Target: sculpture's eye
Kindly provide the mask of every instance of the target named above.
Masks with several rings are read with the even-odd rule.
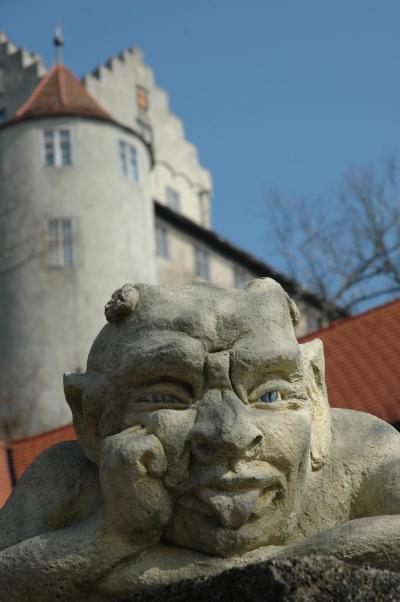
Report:
[[[162,388],[160,392],[156,390],[152,391],[143,391],[136,394],[132,401],[139,404],[146,404],[148,410],[151,405],[167,408],[173,406],[177,409],[181,409],[190,406],[193,402],[191,392],[185,390],[183,386],[176,385],[172,384],[171,387]],[[159,409],[155,407],[154,409]]]
[[[166,394],[152,394],[145,400],[151,402],[149,403],[164,404],[174,404],[181,403],[176,397]]]
[[[260,396],[259,401],[263,402],[264,403],[272,403],[280,399],[280,395],[278,391],[276,390],[272,390],[274,391],[269,391]]]

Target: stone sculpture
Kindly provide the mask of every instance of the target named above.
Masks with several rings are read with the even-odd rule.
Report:
[[[299,346],[292,329],[299,312],[282,288],[271,279],[254,280],[244,291],[224,289],[205,283],[176,286],[124,285],[106,306],[107,323],[93,343],[85,373],[65,375],[65,391],[73,416],[79,442],[62,443],[42,453],[21,478],[0,516],[0,590],[7,601],[102,600],[186,578],[214,574],[224,569],[265,560],[276,555],[327,554],[356,563],[400,571],[400,436],[392,427],[365,413],[329,408],[325,384],[322,344],[317,340]]]

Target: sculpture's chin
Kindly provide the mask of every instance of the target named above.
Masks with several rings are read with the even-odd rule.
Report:
[[[288,538],[288,525],[285,519],[286,514],[284,500],[276,490],[261,491],[257,489],[235,494],[228,495],[208,489],[197,494],[195,498],[191,496],[183,499],[178,502],[173,520],[165,534],[167,541],[173,544],[214,555],[225,557],[243,553],[265,545],[282,545]]]

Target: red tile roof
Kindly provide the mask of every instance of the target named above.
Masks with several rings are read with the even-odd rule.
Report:
[[[15,478],[18,480],[30,463],[43,451],[51,446],[64,441],[76,439],[76,434],[73,425],[68,425],[63,427],[37,435],[9,442],[8,446],[11,451],[11,455]]]
[[[81,82],[73,75],[69,69],[62,65],[55,65],[43,78],[27,100],[16,113],[12,121],[20,121],[25,119],[34,118],[66,115],[71,116],[90,117],[115,122],[110,114],[101,107],[85,88]]]
[[[306,336],[299,341],[305,342],[319,337],[323,342],[325,353],[327,386],[331,406],[359,410],[371,413],[386,421],[393,423],[400,421],[400,299],[355,316],[343,319],[326,328]]]
[[[7,453],[7,447],[4,442],[0,442],[0,509],[6,501],[12,490],[12,482],[9,467]]]

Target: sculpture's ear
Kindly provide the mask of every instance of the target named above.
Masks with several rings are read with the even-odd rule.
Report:
[[[87,403],[88,396],[87,394],[92,380],[88,374],[70,373],[72,374],[64,374],[63,380],[65,396],[73,415],[73,423],[80,443],[87,457],[93,462],[98,463],[100,451],[100,438],[98,430],[98,415],[95,408],[90,408],[90,404]]]
[[[77,415],[82,415],[83,410],[82,407],[82,395],[84,388],[84,375],[79,373],[72,373],[68,374],[64,374],[63,379],[64,391],[66,399],[74,416]]]
[[[308,396],[312,404],[312,424],[311,447],[311,462],[313,470],[319,470],[326,462],[329,459],[331,447],[331,414],[325,381],[325,366],[322,340],[317,339],[300,345],[303,358],[304,369]]]

